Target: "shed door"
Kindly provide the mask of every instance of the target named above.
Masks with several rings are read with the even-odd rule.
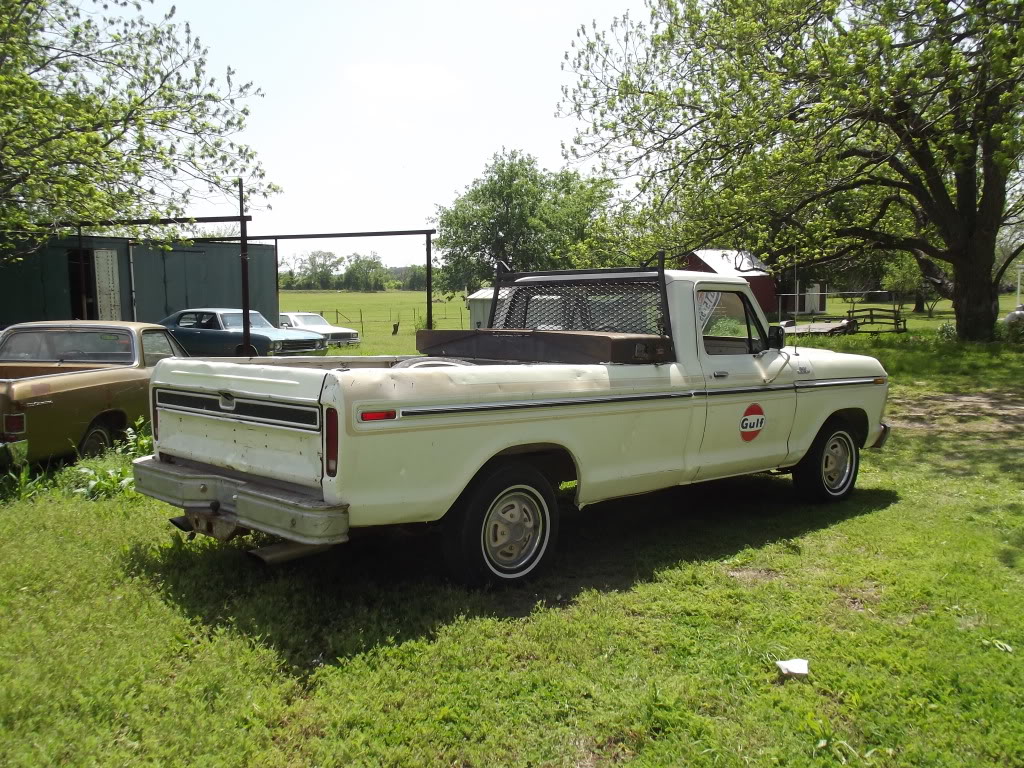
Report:
[[[96,285],[97,309],[97,319],[118,321],[122,319],[117,251],[110,249],[95,249],[94,254],[94,262]]]

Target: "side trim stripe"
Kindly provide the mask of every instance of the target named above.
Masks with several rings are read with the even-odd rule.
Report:
[[[417,416],[513,410],[583,405],[604,404],[624,402],[640,402],[693,397],[694,392],[660,393],[549,400],[524,401],[505,403],[487,403],[476,405],[441,406],[422,408],[401,408],[401,417]]]
[[[858,377],[860,378],[837,379],[828,379],[812,381],[797,381],[795,385],[797,389],[809,389],[826,387],[847,386],[853,386],[869,384],[875,385],[875,377]]]
[[[794,384],[721,389],[711,389],[680,392],[557,399],[428,407],[402,408],[399,413],[403,417],[408,417],[501,411],[628,402],[640,402],[697,397],[708,397],[788,391],[826,387],[867,385],[874,384],[874,377],[798,382]]]

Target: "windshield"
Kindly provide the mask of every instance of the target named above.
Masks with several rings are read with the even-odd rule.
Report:
[[[131,334],[126,331],[101,329],[97,330],[33,329],[13,331],[7,334],[0,343],[0,360],[43,362],[83,361],[87,362],[131,364],[134,358]]]
[[[242,329],[243,325],[243,316],[241,312],[235,312],[233,313],[222,313],[221,317],[223,324],[226,329]],[[274,327],[258,312],[250,311],[250,327],[255,328],[270,328]]]
[[[308,326],[326,326],[330,324],[321,316],[314,314],[303,314],[297,316],[300,324]]]

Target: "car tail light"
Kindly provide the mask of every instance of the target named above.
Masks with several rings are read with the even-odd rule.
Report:
[[[327,408],[325,416],[325,466],[326,474],[330,477],[336,477],[338,466],[338,417],[337,410],[333,408]]]
[[[158,405],[155,392],[154,390],[152,397],[151,421],[152,435],[154,441],[158,440]]]
[[[380,411],[365,411],[360,414],[360,420],[364,422],[383,420],[392,420],[397,418],[397,412],[394,410],[384,410]]]
[[[26,428],[26,419],[24,413],[10,413],[4,415],[3,430],[4,433],[12,435],[23,434]]]

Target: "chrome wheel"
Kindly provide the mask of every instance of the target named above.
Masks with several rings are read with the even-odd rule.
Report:
[[[548,516],[548,509],[544,499],[539,497],[533,489],[527,486],[516,486],[507,489],[498,495],[485,516],[481,532],[481,544],[485,558],[492,567],[500,571],[517,571],[532,560],[543,547],[547,537],[545,522]]]
[[[822,453],[821,474],[823,483],[828,492],[835,495],[843,493],[850,483],[855,467],[855,455],[856,449],[849,435],[844,432],[837,432],[832,435],[827,442]]]

